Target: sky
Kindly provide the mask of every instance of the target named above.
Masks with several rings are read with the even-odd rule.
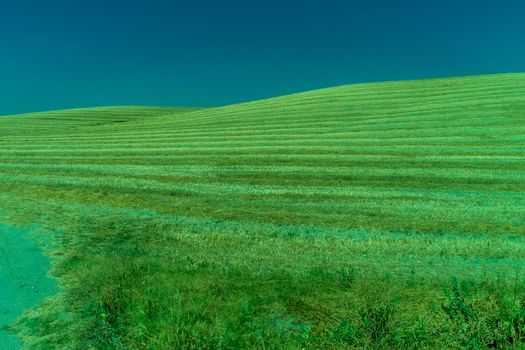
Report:
[[[217,106],[326,87],[352,83],[525,71],[525,1],[521,0],[292,0],[185,0],[0,0],[0,115],[68,108],[120,105]]]

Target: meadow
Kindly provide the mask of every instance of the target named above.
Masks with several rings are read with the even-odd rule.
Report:
[[[24,315],[12,327],[32,349],[525,349],[525,74],[502,74],[456,78],[348,85],[216,108],[110,107],[34,113],[0,118],[0,223],[21,228],[38,227],[38,237],[54,264],[50,272],[61,291]]]

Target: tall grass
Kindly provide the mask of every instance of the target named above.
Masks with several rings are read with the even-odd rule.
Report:
[[[22,226],[37,222],[48,244],[47,253],[57,258],[52,273],[63,287],[62,292],[20,320],[16,326],[30,348],[113,349],[300,349],[305,348],[416,349],[453,348],[476,349],[519,349],[525,346],[525,295],[524,288],[525,220],[525,74],[474,77],[345,86],[219,108],[189,110],[134,108],[79,110],[8,117],[0,119],[0,221]]]

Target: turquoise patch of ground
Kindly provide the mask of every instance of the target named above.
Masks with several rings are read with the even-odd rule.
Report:
[[[21,341],[9,330],[9,325],[13,323],[25,310],[33,308],[42,303],[46,296],[53,294],[57,289],[55,282],[47,276],[50,266],[50,261],[45,257],[36,241],[31,238],[27,231],[23,231],[12,227],[0,224],[0,349],[5,350],[20,349]]]

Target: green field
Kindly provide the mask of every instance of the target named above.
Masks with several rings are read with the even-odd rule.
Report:
[[[51,264],[45,259],[37,244],[28,233],[0,225],[0,270],[0,350],[11,350],[20,348],[20,342],[11,332],[10,326],[24,310],[38,306],[46,296],[57,292],[55,284],[46,275]]]
[[[37,226],[47,254],[55,258],[51,274],[58,282],[62,291],[19,319],[14,327],[30,349],[503,349],[525,349],[525,73],[456,78],[349,85],[217,108],[193,109],[135,107],[94,108],[0,117],[0,222],[22,228]]]

